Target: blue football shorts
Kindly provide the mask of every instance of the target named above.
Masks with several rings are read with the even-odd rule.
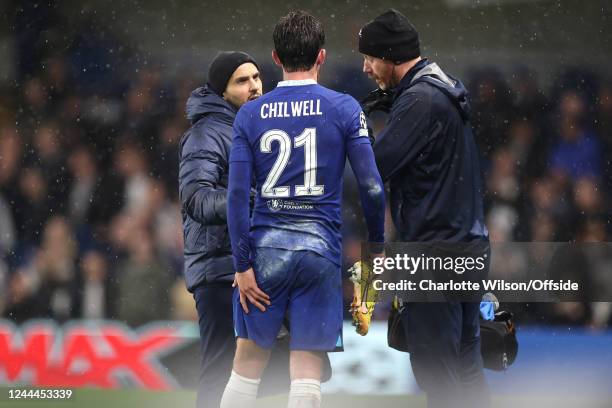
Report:
[[[295,251],[264,247],[256,247],[253,266],[259,288],[270,296],[271,305],[263,312],[249,302],[249,313],[244,313],[239,301],[239,294],[237,288],[234,292],[233,306],[236,337],[250,339],[262,348],[269,349],[273,346],[283,322],[288,322],[291,350],[333,351],[342,348],[342,321],[343,315],[342,280],[340,267],[324,257],[312,251]]]

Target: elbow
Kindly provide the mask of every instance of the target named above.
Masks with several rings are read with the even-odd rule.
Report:
[[[181,204],[182,207],[185,211],[190,217],[193,217],[193,213],[194,201],[195,195],[193,191],[186,191],[186,189],[179,189],[179,197]]]

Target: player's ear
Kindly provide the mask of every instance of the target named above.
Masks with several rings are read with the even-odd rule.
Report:
[[[319,66],[324,64],[326,57],[326,50],[324,49],[320,49],[318,55],[317,54],[316,64],[319,65]]]
[[[282,63],[279,58],[277,52],[274,50],[272,50],[272,58],[275,64],[278,66],[282,67]]]

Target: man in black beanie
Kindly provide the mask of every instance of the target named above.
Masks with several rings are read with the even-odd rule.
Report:
[[[438,65],[421,57],[419,35],[414,26],[398,11],[391,9],[364,25],[359,32],[359,50],[364,56],[363,71],[379,85],[362,103],[366,115],[375,110],[387,111],[389,115],[385,128],[377,135],[373,146],[378,168],[384,182],[389,182],[391,215],[398,233],[398,241],[409,243],[440,254],[450,250],[451,256],[483,257],[489,259],[489,237],[484,221],[479,157],[469,121],[470,113],[467,91],[461,82],[444,73]],[[480,351],[479,316],[479,303],[447,298],[446,302],[405,302],[400,315],[415,377],[428,396],[428,407],[486,407],[490,404]],[[478,277],[483,279],[488,271],[488,261]]]
[[[193,124],[180,141],[179,192],[181,201],[184,233],[184,271],[187,287],[194,297],[199,317],[202,357],[202,368],[198,393],[198,407],[218,407],[223,390],[231,371],[235,347],[232,311],[232,285],[234,273],[230,243],[228,236],[226,207],[229,154],[233,131],[233,123],[238,109],[245,103],[262,95],[262,85],[257,64],[252,57],[243,52],[221,52],[210,65],[207,85],[194,90],[187,101],[187,117]]]

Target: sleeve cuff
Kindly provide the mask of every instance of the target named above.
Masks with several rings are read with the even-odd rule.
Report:
[[[235,259],[234,263],[234,267],[236,272],[238,273],[242,273],[247,271],[251,266],[249,261],[236,261]]]

